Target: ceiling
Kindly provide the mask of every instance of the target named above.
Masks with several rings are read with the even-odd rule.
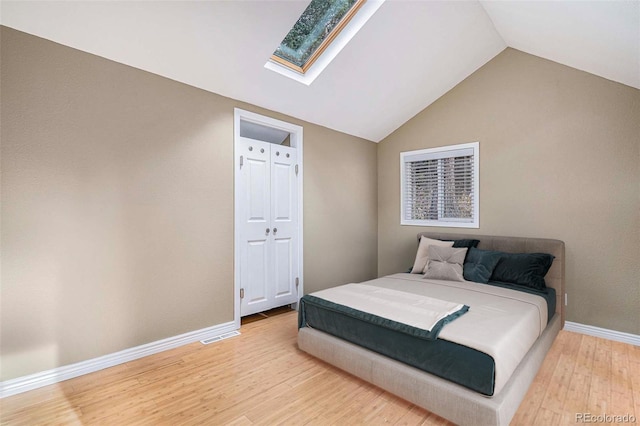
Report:
[[[381,140],[506,48],[511,47],[640,89],[640,1],[550,1],[467,1],[387,0],[309,87],[264,68],[268,58],[304,9],[308,1],[244,0],[218,1],[20,1],[3,0],[0,4],[0,22],[4,25],[206,90],[276,111],[376,142]]]

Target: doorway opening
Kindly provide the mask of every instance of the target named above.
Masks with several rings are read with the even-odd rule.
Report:
[[[302,213],[303,163],[302,158],[303,138],[302,127],[247,111],[235,108],[234,113],[234,196],[235,200],[234,243],[234,319],[237,329],[241,324],[242,317],[286,306],[297,308],[298,299],[303,295],[303,255]]]
[[[288,313],[293,311],[289,305],[286,305],[281,307],[271,309],[267,311],[257,313],[246,316],[242,316],[241,321],[241,325],[245,325],[250,323],[267,319],[280,315]]]

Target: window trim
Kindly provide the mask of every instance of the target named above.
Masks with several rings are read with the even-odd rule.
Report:
[[[480,158],[479,151],[479,142],[473,142],[461,144],[403,152],[400,153],[400,220],[401,225],[425,226],[446,227],[473,228],[479,228],[479,209],[480,199],[479,164]],[[414,157],[418,155],[432,156],[442,158],[449,158],[455,156],[442,156],[448,151],[453,151],[473,149],[473,218],[470,222],[463,219],[451,218],[445,218],[436,220],[414,219],[405,219],[405,209],[406,205],[405,198],[407,186],[407,182],[405,182],[406,164],[412,160],[405,159],[408,157]]]
[[[320,45],[308,59],[302,67],[301,67],[273,54],[271,55],[270,60],[301,74],[305,74],[307,71],[331,44],[334,40],[346,26],[359,10],[368,0],[357,0],[354,4],[333,29]]]

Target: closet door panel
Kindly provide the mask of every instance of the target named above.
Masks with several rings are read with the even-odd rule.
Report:
[[[275,299],[289,298],[292,294],[291,278],[293,273],[292,268],[292,242],[290,238],[276,238],[274,242],[274,279]],[[288,303],[286,300],[284,303]]]
[[[247,263],[250,267],[246,268],[246,273],[245,294],[245,299],[247,299],[247,306],[254,306],[258,303],[267,303],[270,295],[268,278],[269,254],[268,256],[269,246],[268,241],[264,240],[247,241]]]
[[[241,301],[241,314],[246,315],[270,309],[273,303],[272,278],[272,264],[271,203],[271,168],[270,143],[249,139],[243,137],[240,144],[240,155],[242,155],[241,178],[240,183],[242,190],[238,196],[242,197],[240,205],[240,215],[242,219],[240,257],[240,283],[244,296]]]
[[[297,157],[297,152],[295,148],[278,145],[273,145],[271,152],[271,201],[272,223],[274,230],[274,259],[273,264],[275,271],[275,292],[276,306],[297,302],[297,294],[296,281],[298,268],[297,261],[298,207],[296,163]]]

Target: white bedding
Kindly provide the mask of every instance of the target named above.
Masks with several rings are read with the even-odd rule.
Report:
[[[452,314],[461,310],[465,305],[442,300],[389,288],[362,284],[347,284],[312,293],[312,295],[354,309],[415,327],[420,329],[430,331],[441,320]]]
[[[494,390],[494,394],[498,394],[522,359],[545,328],[547,323],[547,310],[546,301],[541,296],[498,287],[469,282],[459,282],[424,279],[422,275],[408,274],[395,274],[362,283],[364,285],[397,290],[469,306],[469,311],[444,327],[440,333],[439,338],[464,345],[488,354],[494,359],[496,368]],[[399,322],[408,323],[397,318],[389,318]]]

